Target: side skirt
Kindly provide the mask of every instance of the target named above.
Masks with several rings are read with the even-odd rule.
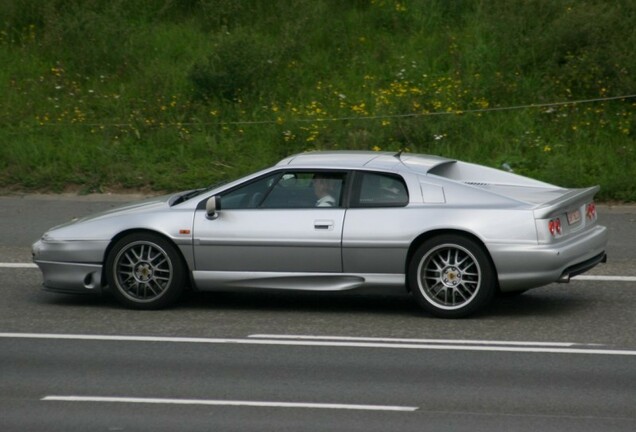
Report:
[[[345,291],[360,288],[385,286],[390,287],[403,287],[405,283],[405,274],[352,274],[330,273],[299,273],[267,272],[233,272],[211,271],[194,271],[192,275],[197,291],[209,291],[242,288],[255,288],[312,291]]]

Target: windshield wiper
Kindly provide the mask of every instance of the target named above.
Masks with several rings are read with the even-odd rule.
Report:
[[[179,196],[174,199],[170,205],[173,206],[182,203],[191,199],[197,196],[220,186],[229,182],[225,181],[221,181],[206,187],[193,190],[186,192]]]
[[[200,194],[207,189],[201,188],[203,189],[198,189],[187,192],[177,197],[171,204],[171,206],[173,206],[184,202]]]

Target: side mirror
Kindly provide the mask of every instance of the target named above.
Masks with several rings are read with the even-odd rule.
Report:
[[[212,219],[214,219],[218,217],[218,213],[221,209],[221,197],[216,195],[209,198],[206,203],[206,212],[208,217]]]

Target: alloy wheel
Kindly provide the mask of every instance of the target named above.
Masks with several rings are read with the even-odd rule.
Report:
[[[428,251],[421,259],[417,272],[419,289],[423,296],[431,303],[440,308],[448,310],[458,309],[470,303],[478,293],[481,283],[481,270],[478,260],[468,249],[456,244],[442,244]]]
[[[164,295],[173,278],[173,266],[169,256],[161,247],[151,241],[138,241],[127,245],[115,256],[114,274],[117,285],[121,293],[126,297],[135,302],[150,302],[156,300]]]

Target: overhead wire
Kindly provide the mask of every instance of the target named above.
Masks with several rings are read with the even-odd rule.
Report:
[[[437,116],[473,114],[531,109],[550,108],[573,105],[577,105],[618,100],[636,99],[636,94],[613,96],[565,101],[526,104],[509,106],[480,108],[460,110],[436,111],[429,112],[425,111],[412,113],[357,116],[331,117],[323,118],[318,117],[310,118],[290,118],[269,120],[212,121],[164,122],[152,126],[208,126],[212,125],[225,126],[262,125],[292,123],[319,123],[330,122],[384,120]],[[56,126],[69,125],[89,127],[134,127],[136,123],[47,123],[42,126]]]

